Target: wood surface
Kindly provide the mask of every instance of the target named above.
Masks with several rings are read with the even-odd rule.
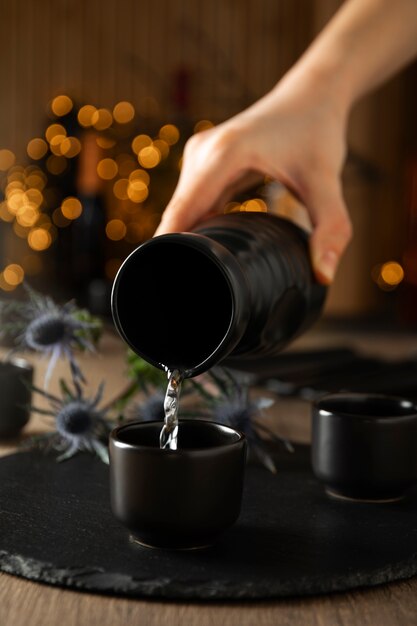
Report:
[[[0,626],[174,626],[179,625],[218,626],[270,626],[275,625],[290,626],[408,626],[417,625],[417,578],[368,590],[320,597],[249,603],[209,603],[193,604],[132,600],[75,592],[28,581],[5,574],[0,574]],[[114,335],[108,334],[104,338],[98,355],[86,355],[81,358],[93,392],[99,381],[104,379],[106,383],[105,400],[110,399],[125,383],[124,347]],[[417,337],[376,335],[372,337],[361,335],[354,337],[346,334],[314,331],[303,338],[298,347],[341,344],[344,340],[369,352],[389,354],[394,357],[417,353]],[[294,440],[307,441],[309,434],[309,411],[299,403],[287,403],[271,420],[280,434],[290,435]],[[33,418],[25,431],[28,434],[47,428],[40,418]],[[37,366],[37,384],[41,383],[46,363],[32,357]],[[5,454],[14,451],[15,443],[0,446],[0,453]],[[65,374],[65,365],[61,365],[51,387],[53,392],[59,376]]]

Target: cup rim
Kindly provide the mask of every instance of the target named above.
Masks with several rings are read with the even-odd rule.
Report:
[[[163,449],[162,448],[129,443],[122,441],[118,438],[119,433],[123,430],[133,426],[144,426],[152,424],[160,424],[162,428],[163,421],[159,420],[141,421],[137,420],[118,426],[111,431],[109,437],[111,443],[120,449],[144,451],[161,454],[170,454],[207,453],[212,451],[216,451],[241,445],[247,439],[244,433],[230,426],[209,420],[201,419],[179,419],[179,424],[184,423],[201,423],[220,428],[234,434],[238,435],[238,439],[219,445],[202,448],[180,448],[177,450]]]
[[[329,416],[342,418],[347,417],[351,419],[363,420],[367,419],[374,422],[386,422],[390,420],[408,420],[413,417],[417,419],[417,403],[408,398],[393,395],[373,393],[349,392],[337,392],[327,394],[322,396],[313,403],[313,409],[321,416]],[[391,414],[379,415],[366,414],[365,411],[361,413],[339,409],[324,408],[322,405],[327,402],[335,401],[346,400],[365,404],[368,401],[386,401],[398,406],[400,410],[400,412],[393,411]],[[409,413],[400,413],[402,409],[409,409]]]
[[[16,369],[21,371],[24,370],[29,371],[27,372],[33,371],[34,367],[29,361],[22,357],[15,357],[13,356],[9,358],[5,358],[0,360],[0,377],[2,373],[2,366],[11,366]]]

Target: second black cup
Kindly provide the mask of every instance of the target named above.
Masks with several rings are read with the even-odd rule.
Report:
[[[382,501],[400,499],[417,481],[417,405],[410,400],[390,396],[352,393],[338,393],[323,397],[313,406],[312,464],[315,475],[323,484],[330,495],[359,500]]]

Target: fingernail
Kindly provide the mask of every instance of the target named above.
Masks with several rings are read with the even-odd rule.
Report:
[[[338,261],[338,257],[336,253],[332,250],[328,250],[317,261],[315,269],[322,275],[326,282],[331,283],[333,280],[336,272]]]

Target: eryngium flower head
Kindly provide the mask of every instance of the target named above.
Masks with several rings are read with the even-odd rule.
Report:
[[[80,311],[72,301],[60,306],[51,299],[38,293],[26,286],[29,297],[28,302],[10,303],[17,317],[13,324],[9,324],[8,331],[15,329],[16,341],[16,347],[13,351],[28,349],[44,354],[50,359],[45,376],[44,387],[48,388],[52,373],[59,358],[66,358],[69,363],[74,381],[85,381],[84,377],[74,356],[74,349],[78,348],[82,349],[93,350],[92,335],[97,328],[97,321],[89,322],[79,319]],[[7,303],[4,308],[7,314]]]
[[[84,397],[81,386],[75,381],[73,391],[63,384],[64,393],[61,399],[38,388],[34,389],[48,400],[51,406],[50,410],[33,408],[34,411],[54,418],[56,432],[49,436],[50,447],[63,452],[56,460],[60,461],[70,458],[78,452],[83,450],[96,453],[104,462],[108,463],[107,440],[111,427],[106,418],[107,409],[99,409],[98,406],[102,398],[104,384],[100,385],[93,399]]]

